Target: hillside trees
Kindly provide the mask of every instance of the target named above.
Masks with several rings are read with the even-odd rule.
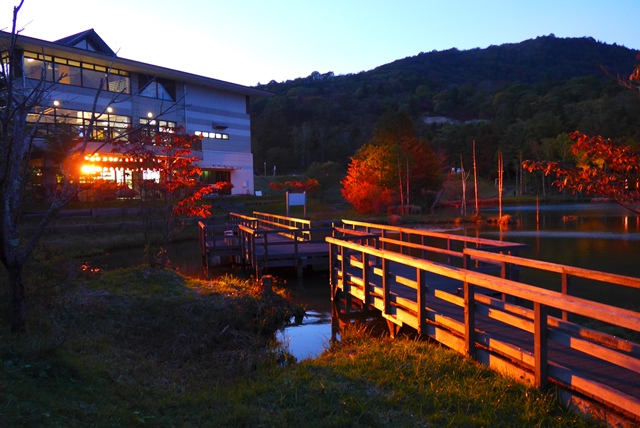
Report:
[[[640,134],[640,122],[634,120],[640,113],[630,94],[610,79],[601,67],[615,75],[635,67],[635,52],[625,47],[600,43],[590,38],[567,39],[545,36],[518,43],[465,51],[455,50],[423,53],[386,64],[369,71],[339,76],[328,75],[318,80],[318,74],[280,83],[272,82],[262,88],[274,93],[274,97],[253,101],[252,130],[256,168],[261,170],[264,162],[278,162],[278,171],[300,173],[312,163],[333,161],[344,167],[359,147],[371,141],[376,120],[386,111],[403,111],[409,115],[419,137],[427,139],[435,151],[443,150],[450,159],[470,159],[471,141],[477,140],[479,176],[489,178],[495,177],[495,153],[499,150],[505,154],[505,166],[520,164],[519,157],[530,158],[529,148],[545,139],[578,129],[591,134],[598,132],[616,139],[634,138]],[[303,155],[299,131],[305,122],[311,130]],[[320,129],[325,133],[320,146]],[[505,180],[514,172],[506,170]]]

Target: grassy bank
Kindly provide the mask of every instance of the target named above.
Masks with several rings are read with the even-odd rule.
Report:
[[[273,345],[271,332],[298,310],[283,298],[284,292],[265,292],[259,284],[226,276],[216,281],[193,281],[170,272],[136,268],[106,272],[85,272],[46,299],[42,297],[32,304],[29,334],[18,337],[11,336],[4,326],[0,332],[0,417],[6,426],[345,426],[593,426],[559,406],[552,395],[522,386],[435,344],[408,338],[390,339],[361,328],[352,328],[320,358],[297,363],[281,347]]]

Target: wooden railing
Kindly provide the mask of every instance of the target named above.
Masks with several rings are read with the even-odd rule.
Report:
[[[316,227],[308,229],[300,229],[290,226],[283,226],[273,229],[260,228],[256,229],[242,225],[238,225],[238,229],[241,257],[246,265],[254,266],[256,277],[260,277],[263,270],[268,268],[288,266],[293,267],[298,271],[303,265],[303,259],[317,258],[322,257],[325,263],[328,256],[328,251],[325,238],[331,235],[333,227]],[[320,248],[316,251],[308,249],[314,244],[318,244]],[[304,245],[305,250],[301,251]]]
[[[640,289],[640,279],[616,274],[598,271],[543,261],[536,260],[505,254],[491,254],[471,248],[464,249],[465,260],[464,267],[470,266],[474,263],[481,263],[495,266],[499,266],[502,278],[509,278],[509,269],[517,271],[521,268],[527,268],[540,271],[554,273],[559,275],[558,286],[561,294],[565,296],[572,296],[572,278],[580,278],[605,284],[626,287],[634,289]],[[562,319],[566,321],[568,318],[568,311],[562,310]],[[550,284],[546,284],[546,288],[552,288]],[[640,304],[640,300],[636,303]]]
[[[579,298],[562,293],[464,268],[430,261],[389,250],[332,237],[327,239],[330,245],[332,301],[335,309],[343,296],[350,302],[355,299],[365,308],[375,308],[395,327],[407,325],[428,336],[501,372],[541,387],[551,383],[558,386],[575,403],[586,398],[589,403],[596,403],[640,423],[640,345],[613,335],[550,315],[550,311],[575,314],[585,319],[596,320],[623,331],[640,332],[640,313]],[[572,276],[583,275],[594,279],[636,288],[640,287],[639,279],[590,271],[467,248],[461,251],[468,265],[472,259],[501,266],[507,264],[545,269]],[[458,257],[457,251],[447,248],[443,251],[415,247],[413,243],[404,247]],[[494,245],[472,239],[495,252],[502,244],[491,241]],[[518,304],[495,298],[494,294],[513,296]],[[447,240],[459,239],[452,236],[443,237]],[[365,233],[371,232],[373,228],[367,227]]]
[[[464,250],[470,246],[488,251],[498,252],[510,254],[516,254],[522,249],[526,247],[524,244],[492,240],[423,229],[417,229],[342,219],[342,223],[345,230],[362,231],[366,233],[379,236],[377,249],[392,249],[397,252],[426,259],[445,261],[449,265],[462,267],[464,263]],[[433,255],[442,256],[439,259]]]

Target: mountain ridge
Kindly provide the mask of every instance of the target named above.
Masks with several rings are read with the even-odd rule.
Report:
[[[386,111],[404,111],[413,119],[418,134],[453,159],[469,152],[467,147],[473,139],[479,140],[486,151],[483,173],[489,174],[491,152],[499,150],[533,155],[533,146],[582,126],[586,132],[637,141],[640,134],[640,126],[634,118],[640,114],[640,102],[637,96],[619,85],[616,77],[627,79],[637,63],[637,51],[621,46],[597,41],[591,37],[563,38],[547,35],[521,42],[464,50],[453,49],[424,52],[354,74],[338,75],[315,72],[308,76],[282,82],[272,82],[257,87],[274,93],[273,97],[252,102],[252,139],[255,165],[278,164],[278,170],[302,172],[314,162],[334,161],[344,166],[357,149],[369,139],[376,120]],[[443,117],[451,120],[440,123],[424,123],[424,117]]]

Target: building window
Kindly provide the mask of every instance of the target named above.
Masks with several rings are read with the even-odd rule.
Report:
[[[225,171],[214,169],[215,170],[205,169],[200,177],[200,181],[204,183],[210,184],[214,184],[222,182],[231,183],[231,171]]]
[[[193,133],[197,136],[202,136],[202,138],[206,138],[217,139],[227,140],[229,139],[229,135],[225,133],[216,132],[200,131],[196,131]]]
[[[139,121],[142,133],[145,135],[152,136],[158,133],[173,133],[177,126],[176,122],[163,120],[152,119],[144,118],[140,118]]]
[[[148,76],[140,73],[139,78],[139,87],[141,88],[140,95],[142,96],[164,100],[172,101],[176,101],[176,87],[175,82],[171,80]]]
[[[100,88],[112,92],[130,93],[130,80],[129,73],[123,70],[113,69],[103,66],[46,55],[29,52],[24,52],[24,73],[27,78],[39,80],[44,77],[46,81],[69,85],[79,86],[96,89]],[[100,84],[102,80],[102,87]]]
[[[93,114],[92,112],[67,109],[56,107],[47,108],[41,113],[32,113],[28,115],[27,120],[30,124],[38,122],[38,135],[42,137],[53,134],[57,131],[58,127],[64,127],[69,128],[78,135],[82,139],[89,128]],[[109,113],[104,113],[95,118],[91,132],[91,139],[95,141],[118,140],[125,140],[131,124],[131,117]]]

